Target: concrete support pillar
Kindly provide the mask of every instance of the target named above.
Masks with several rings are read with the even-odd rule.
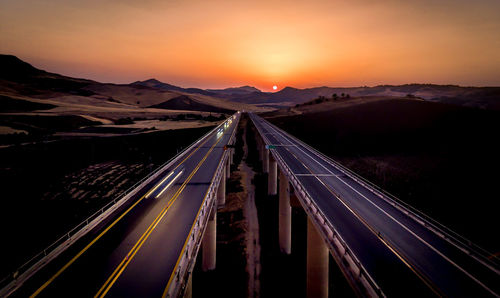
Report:
[[[226,183],[226,175],[227,169],[224,169],[222,172],[222,176],[218,187],[217,194],[217,205],[219,206],[223,206],[225,205],[225,201]]]
[[[231,165],[230,160],[230,156],[228,156],[228,158],[226,162],[226,178],[229,179],[231,173],[230,168]]]
[[[307,224],[307,297],[311,297],[328,298],[328,264],[329,260],[328,249],[321,236],[314,225],[308,217]]]
[[[265,145],[263,145],[262,149],[263,153],[263,157],[262,162],[263,162],[262,167],[264,173],[269,173],[269,161],[270,159],[269,154],[269,150],[265,148]]]
[[[191,271],[189,274],[188,280],[186,286],[186,288],[184,292],[184,298],[192,298],[192,277],[193,273]]]
[[[259,142],[260,146],[260,150],[259,150],[261,154],[261,159],[260,159],[263,163],[264,159],[264,154],[265,148],[262,140],[260,138]]]
[[[257,135],[256,137],[256,140],[257,150],[259,154],[259,161],[263,161],[263,155],[262,144],[260,139]]]
[[[233,159],[234,155],[233,157],[234,153],[234,148],[230,148],[229,158],[231,166],[233,163]]]
[[[291,213],[292,209],[290,203],[290,193],[289,182],[285,175],[280,170],[279,191],[279,243],[281,252],[287,254],[291,254]]]
[[[268,178],[268,195],[276,195],[277,193],[277,162],[271,157],[273,156],[268,155],[269,162],[269,166],[268,173],[269,171]]]
[[[202,270],[205,271],[214,270],[216,267],[216,218],[217,212],[216,208],[212,208],[209,220],[206,228],[205,233],[202,244]]]

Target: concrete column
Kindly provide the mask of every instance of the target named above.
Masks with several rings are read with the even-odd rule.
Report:
[[[191,271],[189,274],[188,280],[186,286],[186,288],[184,292],[184,298],[192,298],[192,277],[193,273]]]
[[[279,191],[279,243],[281,252],[287,254],[291,254],[291,213],[292,209],[290,203],[290,193],[289,182],[285,175],[280,170]]]
[[[257,135],[256,137],[256,142],[257,148],[259,155],[259,161],[263,161],[263,153],[261,141],[259,137]]]
[[[231,173],[230,168],[231,165],[230,160],[230,156],[228,156],[228,159],[226,161],[226,178],[229,179]]]
[[[214,270],[216,267],[216,216],[217,212],[216,208],[212,208],[209,220],[206,228],[205,233],[202,244],[202,270],[205,271]]]
[[[217,205],[220,206],[224,206],[225,204],[226,180],[226,175],[227,169],[224,169],[222,172],[222,176],[218,187],[217,194]]]
[[[328,298],[328,262],[329,260],[328,249],[321,236],[314,225],[308,217],[307,226],[307,297],[319,297]]]
[[[260,141],[260,145],[261,159],[262,163],[264,161],[265,145],[263,141],[262,140],[261,138]]]
[[[268,195],[276,195],[277,193],[277,164],[273,157],[268,155],[269,157],[269,171],[268,178]]]
[[[265,145],[262,146],[263,157],[262,162],[263,162],[262,167],[264,173],[269,173],[269,161],[270,159],[269,154],[269,150],[265,148]]]

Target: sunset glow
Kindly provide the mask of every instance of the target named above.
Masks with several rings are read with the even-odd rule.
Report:
[[[43,69],[68,75],[110,82],[127,83],[152,77],[177,85],[210,88],[249,85],[271,92],[268,81],[279,81],[288,86],[305,87],[326,85],[333,86],[349,86],[410,83],[447,83],[467,85],[500,85],[500,1],[418,1],[411,3],[389,0],[375,2],[366,0],[347,1],[311,1],[307,2],[263,1],[234,2],[230,1],[163,1],[151,0],[139,3],[135,1],[15,1],[7,0],[0,3],[0,52],[15,55]]]

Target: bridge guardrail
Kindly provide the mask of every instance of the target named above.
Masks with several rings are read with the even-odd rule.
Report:
[[[12,273],[7,276],[0,281],[0,296],[8,296],[30,277],[56,257],[72,244],[98,225],[104,219],[124,204],[143,187],[152,181],[180,158],[188,151],[214,132],[227,121],[227,119],[221,123],[194,142],[179,152],[173,157],[146,176],[127,189],[79,224],[74,227],[43,250],[31,258],[19,267]]]
[[[314,201],[311,196],[296,177],[277,151],[269,149],[283,172],[287,177],[299,195],[299,199],[305,211],[314,219],[312,221],[323,236],[330,250],[336,259],[337,263],[341,266],[343,271],[349,273],[349,279],[352,284],[356,285],[356,289],[364,296],[377,297],[385,297],[385,295],[377,284],[364,267],[332,224]],[[261,136],[267,144],[271,144],[267,138],[261,131],[254,120],[254,124],[257,128]]]
[[[231,153],[229,151],[225,151],[217,167],[216,172],[212,180],[205,196],[205,198],[199,210],[194,223],[187,238],[178,263],[174,271],[174,275],[173,279],[166,290],[165,297],[177,297],[185,291],[187,284],[187,278],[192,272],[198,251],[199,251],[211,212],[218,212],[214,209],[217,199],[217,190],[225,170],[225,163],[230,161],[229,156]],[[228,143],[234,142],[234,136],[237,128],[235,127]]]

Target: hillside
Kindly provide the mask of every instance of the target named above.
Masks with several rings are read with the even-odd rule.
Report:
[[[242,109],[256,111],[263,110],[253,106],[240,103],[234,103],[228,100],[214,97],[208,92],[197,92],[202,89],[184,89],[152,80],[147,80],[148,84],[138,84],[138,82],[130,84],[117,84],[101,83],[90,80],[73,78],[40,70],[14,56],[8,55],[0,55],[0,94],[14,100],[18,99],[32,101],[36,103],[46,103],[79,111],[83,113],[89,112],[93,114],[94,107],[99,106],[101,111],[107,108],[113,111],[120,109],[142,113],[149,112],[165,114],[165,109],[158,111],[143,110],[143,108],[159,104],[180,96],[187,96],[197,105],[191,105],[199,107],[197,111],[206,112],[221,110],[228,112]],[[183,110],[182,106],[178,107],[174,104],[170,104],[170,110]],[[169,90],[165,90],[164,85],[170,86]]]
[[[150,108],[165,109],[176,109],[196,111],[205,111],[219,113],[230,113],[234,112],[234,111],[213,106],[197,102],[192,99],[188,96],[184,95],[180,95],[169,100],[155,105],[150,106]]]
[[[143,81],[136,81],[130,85],[137,86],[141,86],[150,87],[166,91],[177,91],[187,93],[195,94],[199,94],[209,96],[231,99],[234,97],[242,96],[254,93],[262,93],[259,89],[249,86],[233,87],[222,89],[211,89],[189,88],[184,88],[162,82],[156,79],[150,79]]]
[[[352,87],[346,88],[320,87],[301,89],[287,87],[275,93],[254,92],[249,94],[235,95],[230,97],[231,100],[241,102],[262,105],[285,104],[291,106],[309,101],[320,96],[331,98],[335,93],[340,97],[342,93],[348,94],[352,97],[375,96],[385,96],[404,97],[409,96],[421,98],[429,101],[447,103],[465,106],[476,107],[484,109],[500,110],[500,87],[464,87],[452,85],[416,84],[407,84],[398,86],[388,85],[384,85],[372,87]]]
[[[111,135],[205,126],[212,125],[221,118],[221,113],[230,114],[237,110],[264,111],[264,109],[242,103],[235,103],[225,99],[207,95],[212,93],[199,94],[198,89],[184,89],[149,79],[146,84],[118,84],[102,83],[90,80],[64,76],[38,69],[14,56],[8,55],[0,55],[0,141],[0,145],[39,140],[47,137],[74,136]],[[168,85],[171,90],[164,90],[164,85]],[[182,117],[176,116],[184,113]]]

